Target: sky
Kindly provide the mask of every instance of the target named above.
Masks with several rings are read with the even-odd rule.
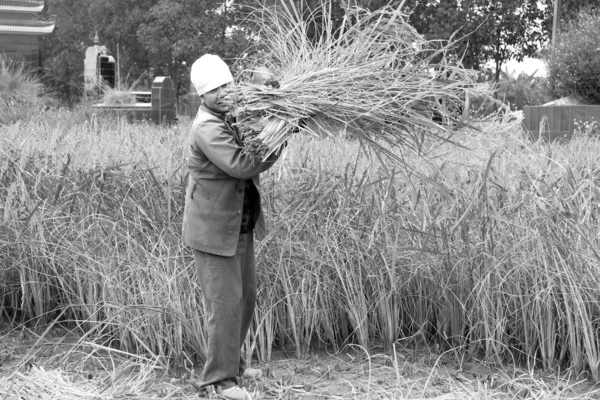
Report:
[[[536,76],[542,77],[546,75],[546,70],[543,61],[539,59],[529,58],[525,58],[523,62],[518,62],[514,60],[509,61],[502,68],[504,71],[507,67],[509,72],[513,72],[514,70],[514,75],[518,75],[519,73],[524,72],[530,75],[536,72]]]

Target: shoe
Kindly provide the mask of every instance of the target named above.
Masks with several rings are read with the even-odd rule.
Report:
[[[241,373],[241,378],[246,379],[256,379],[262,376],[262,369],[246,368],[242,374]]]
[[[215,389],[215,386],[212,385],[204,386],[201,385],[201,382],[197,381],[191,381],[191,386],[195,388],[200,394],[203,394],[210,397],[211,398],[215,397],[217,393]]]
[[[252,398],[248,392],[245,389],[238,386],[234,386],[227,389],[221,391],[221,395],[226,399],[231,400],[252,400]]]

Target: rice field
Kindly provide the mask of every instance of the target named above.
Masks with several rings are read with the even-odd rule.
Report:
[[[263,176],[269,236],[257,246],[258,309],[243,351],[266,371],[261,381],[250,383],[258,398],[296,398],[306,395],[363,398],[597,398],[590,384],[598,382],[600,302],[597,210],[600,197],[599,140],[582,134],[567,144],[527,143],[516,120],[484,124],[480,132],[454,137],[464,147],[447,145],[427,148],[428,159],[403,153],[406,165],[384,162],[354,139],[295,136],[277,165]],[[111,119],[83,110],[48,112],[0,129],[0,315],[3,322],[1,360],[10,370],[0,369],[0,398],[188,398],[196,396],[187,383],[203,362],[205,309],[195,278],[191,251],[181,244],[180,232],[186,174],[184,143],[190,121],[163,128]],[[8,346],[10,337],[23,345]],[[322,386],[337,389],[326,395]]]

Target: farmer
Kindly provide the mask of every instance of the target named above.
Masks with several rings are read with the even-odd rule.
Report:
[[[224,99],[227,85],[233,81],[229,68],[218,56],[206,54],[194,62],[191,69],[191,80],[203,102],[192,126],[188,142],[189,146],[188,168],[190,176],[186,194],[183,222],[183,238],[185,243],[192,247],[201,288],[209,313],[207,323],[208,342],[206,362],[200,380],[193,385],[205,391],[210,385],[221,390],[223,396],[229,399],[249,399],[247,392],[236,384],[236,376],[251,375],[257,370],[245,370],[245,363],[240,350],[249,328],[254,311],[256,296],[255,261],[253,233],[260,239],[265,235],[264,214],[261,207],[259,174],[272,166],[279,155],[273,155],[262,162],[243,152],[240,136],[227,117],[228,106]]]

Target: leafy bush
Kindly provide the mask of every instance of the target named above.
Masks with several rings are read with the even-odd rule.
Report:
[[[552,100],[547,91],[545,78],[536,76],[536,72],[529,74],[522,72],[517,75],[507,69],[501,72],[501,78],[498,84],[498,98],[509,106],[513,110],[522,110],[524,106],[539,105],[546,103]]]
[[[551,95],[557,98],[569,96],[591,103],[600,103],[600,12],[587,8],[582,10],[574,21],[569,22],[565,30],[560,34],[556,48],[548,52],[545,58],[547,64],[549,87]]]
[[[0,55],[0,124],[8,124],[24,118],[31,114],[31,109],[42,104],[40,101],[40,96],[43,91],[43,86],[39,78],[28,70],[25,63],[8,59],[6,56]]]
[[[588,138],[595,137],[600,137],[600,123],[592,118],[590,121],[575,121],[574,124],[575,125],[574,134],[576,136]]]

